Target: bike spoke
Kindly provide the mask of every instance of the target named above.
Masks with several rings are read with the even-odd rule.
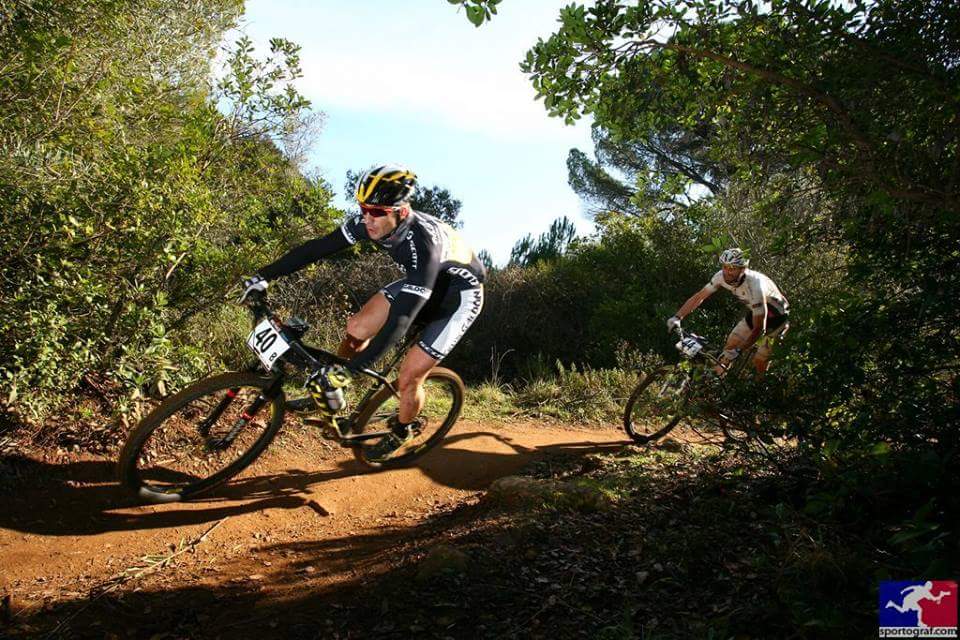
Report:
[[[262,436],[270,422],[271,411],[264,410],[268,401],[257,388],[230,388],[203,396],[181,407],[160,424],[143,444],[138,454],[136,465],[139,477],[155,491],[175,491],[179,488],[200,482],[222,471],[232,464]]]
[[[458,416],[462,399],[462,384],[452,372],[439,373],[436,369],[424,382],[424,402],[421,410],[411,426],[412,437],[385,459],[371,460],[366,457],[367,448],[377,445],[378,439],[366,441],[356,451],[357,455],[369,464],[379,465],[386,461],[397,462],[410,460],[438,442],[452,425]],[[388,422],[399,414],[399,398],[392,396],[378,398],[381,404],[360,428],[363,433],[390,432]]]

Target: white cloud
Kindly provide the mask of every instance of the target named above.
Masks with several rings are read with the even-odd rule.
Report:
[[[553,219],[565,215],[575,220],[581,233],[589,233],[593,225],[582,216],[580,202],[567,183],[566,159],[569,148],[592,149],[588,123],[582,121],[572,128],[548,116],[518,64],[538,37],[547,37],[555,30],[558,11],[571,0],[507,0],[494,20],[477,30],[445,0],[246,0],[248,25],[243,30],[263,54],[271,36],[284,37],[301,45],[302,76],[297,88],[330,118],[311,155],[312,168],[320,169],[339,192],[344,172],[384,161],[398,161],[414,168],[427,185],[442,185],[463,202],[464,233],[473,248],[490,250],[498,264],[506,261],[513,243],[528,232],[536,236],[545,231]],[[348,204],[349,194],[341,194],[341,204]]]
[[[304,76],[297,87],[321,109],[337,108],[370,113],[399,112],[460,129],[501,137],[540,139],[546,136],[575,136],[560,120],[548,117],[541,101],[537,101],[528,77],[519,70],[520,60],[539,35],[547,35],[554,29],[557,13],[566,0],[505,3],[494,21],[476,29],[449,5],[439,1],[354,3],[348,10],[325,1],[309,6],[263,4],[257,0],[248,3],[248,18],[262,35],[274,23],[278,33],[301,44]]]
[[[515,74],[501,74],[485,69],[455,70],[412,56],[405,56],[403,63],[410,66],[406,73],[392,73],[388,68],[380,72],[365,72],[384,64],[371,56],[342,57],[320,54],[304,59],[304,68],[309,81],[302,83],[301,90],[317,104],[368,112],[402,112],[429,120],[440,119],[445,126],[495,135],[556,135],[562,131],[561,123],[549,119],[541,103],[533,101],[534,92],[518,70]],[[422,86],[427,82],[440,90],[426,92]]]

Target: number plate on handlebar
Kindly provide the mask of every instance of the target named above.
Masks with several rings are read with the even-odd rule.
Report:
[[[256,353],[267,371],[270,371],[277,359],[289,349],[290,345],[274,326],[269,319],[264,319],[254,328],[247,341],[247,345]]]
[[[684,337],[681,341],[676,344],[676,348],[682,352],[687,358],[694,358],[703,350],[703,344],[693,337]]]

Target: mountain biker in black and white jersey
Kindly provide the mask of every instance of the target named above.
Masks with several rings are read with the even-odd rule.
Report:
[[[252,291],[265,291],[268,281],[290,274],[314,262],[363,240],[369,240],[386,250],[406,276],[390,284],[367,301],[358,313],[348,318],[345,336],[337,353],[350,360],[348,367],[326,367],[311,378],[314,396],[322,399],[324,391],[341,388],[349,384],[352,369],[368,368],[404,336],[416,317],[425,327],[418,342],[406,355],[400,369],[398,382],[400,397],[398,414],[391,422],[392,434],[371,447],[370,456],[384,458],[412,437],[411,425],[422,408],[424,400],[423,382],[431,369],[450,352],[476,319],[482,309],[485,268],[455,230],[435,217],[411,210],[409,200],[415,187],[416,175],[399,165],[383,165],[367,171],[359,180],[356,193],[362,214],[348,220],[336,231],[295,248],[245,281],[243,298]]]
[[[672,330],[684,318],[720,288],[727,289],[750,309],[747,314],[734,328],[729,335],[721,357],[722,365],[717,368],[718,374],[742,352],[760,342],[752,364],[761,376],[768,368],[774,342],[789,329],[789,303],[773,281],[762,273],[748,269],[749,261],[739,247],[724,250],[719,259],[721,268],[703,288],[688,299],[674,315],[667,320],[668,330]]]

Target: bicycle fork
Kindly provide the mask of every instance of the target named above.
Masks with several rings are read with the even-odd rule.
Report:
[[[278,378],[271,386],[259,393],[252,403],[243,410],[228,432],[223,437],[207,440],[207,448],[214,450],[223,450],[229,447],[237,437],[274,395],[280,383]],[[198,426],[198,431],[204,438],[208,438],[212,427],[236,398],[239,392],[239,387],[228,389],[227,393],[214,409]]]

